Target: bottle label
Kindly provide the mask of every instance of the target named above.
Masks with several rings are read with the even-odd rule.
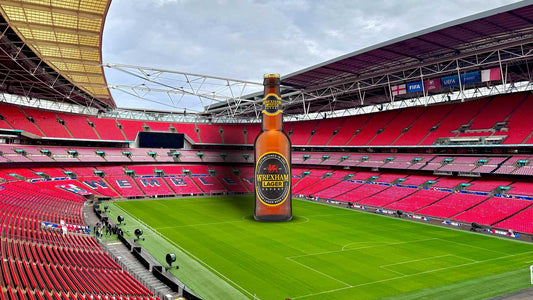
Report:
[[[290,167],[286,158],[279,153],[275,152],[267,152],[260,157],[256,164],[255,173],[255,185],[256,195],[263,204],[270,206],[276,206],[281,204],[288,198],[291,184]]]
[[[267,94],[263,99],[263,104],[264,108],[263,113],[265,113],[269,115],[275,115],[282,112],[281,107],[281,99],[278,95],[274,94]]]

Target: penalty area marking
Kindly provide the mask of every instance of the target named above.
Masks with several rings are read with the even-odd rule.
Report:
[[[533,251],[524,252],[510,255],[493,258],[479,261],[474,261],[472,262],[446,267],[425,271],[412,274],[399,276],[391,278],[369,282],[335,289],[305,295],[293,297],[290,297],[290,299],[300,299],[309,297],[314,296],[326,294],[348,289],[360,287],[370,285],[377,283],[386,282],[409,277],[417,276],[423,274],[431,273],[460,267],[482,263],[486,262],[491,261],[513,257],[521,255],[533,253]]]
[[[375,244],[376,246],[383,245],[388,245],[391,243],[382,242],[362,241],[358,242],[355,242],[349,243],[343,246],[341,250],[342,251],[347,251],[352,249],[349,249],[345,250],[345,248],[351,245],[360,244]]]
[[[351,248],[346,250],[335,250],[322,252],[306,254],[287,257],[285,258],[297,258],[302,257],[319,255],[333,253],[350,251],[363,249],[374,248],[378,247],[396,245],[405,244],[417,242],[421,242],[425,241],[436,240],[436,238],[430,238],[428,239],[424,239],[408,241],[404,242],[392,243],[388,243],[376,245],[367,246],[355,248]],[[345,245],[346,246],[350,244]]]

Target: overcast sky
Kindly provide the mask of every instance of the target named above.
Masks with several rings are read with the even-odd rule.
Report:
[[[103,61],[109,63],[119,63],[167,69],[261,82],[263,73],[278,73],[285,75],[356,50],[460,18],[516,2],[511,0],[440,0],[436,1],[416,0],[352,0],[340,1],[275,0],[271,1],[228,0],[209,1],[198,0],[113,0],[106,19],[103,40]],[[153,107],[152,103],[136,100],[121,92],[112,91],[114,99],[119,107]],[[106,68],[107,84],[127,84],[129,79],[122,73],[110,72]]]

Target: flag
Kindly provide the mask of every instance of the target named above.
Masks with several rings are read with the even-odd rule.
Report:
[[[410,83],[407,84],[407,92],[411,93],[414,92],[419,92],[423,91],[422,84],[422,82],[420,81],[416,82]]]
[[[482,82],[495,81],[501,80],[501,73],[500,68],[493,68],[491,69],[482,70],[481,73],[481,80]]]
[[[391,91],[393,96],[399,95],[406,94],[407,90],[406,89],[406,84],[401,84],[403,85],[393,86],[391,87]]]
[[[459,86],[459,78],[457,75],[453,75],[453,76],[442,77],[441,79],[442,87],[452,87]]]
[[[424,81],[424,89],[427,91],[436,89],[440,89],[441,87],[440,79],[432,79]]]
[[[461,81],[462,85],[465,85],[477,83],[479,82],[479,74],[476,70],[475,72],[471,72],[463,74],[461,74]]]

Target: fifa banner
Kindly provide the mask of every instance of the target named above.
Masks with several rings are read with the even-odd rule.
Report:
[[[460,75],[461,83],[461,85],[467,85],[476,83],[480,83],[480,79],[479,72],[475,71],[477,72],[473,72],[462,74]],[[454,76],[450,76],[444,77],[441,78],[441,86],[444,87],[456,87],[460,86],[459,81],[459,76],[455,75]]]
[[[420,81],[418,82],[408,83],[407,86],[407,92],[409,93],[418,92],[422,92],[423,90],[422,82]]]

